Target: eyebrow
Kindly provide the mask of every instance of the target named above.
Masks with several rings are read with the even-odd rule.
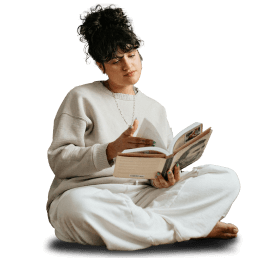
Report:
[[[134,50],[133,49],[128,52],[124,53],[124,55],[120,56],[116,55],[113,59],[119,59],[123,58],[125,54],[132,53]]]
[[[121,56],[117,56],[117,55],[112,59],[122,59],[124,56],[125,55]]]

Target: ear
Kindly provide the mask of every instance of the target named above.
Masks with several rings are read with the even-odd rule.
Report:
[[[105,73],[104,70],[104,68],[102,64],[98,62],[96,62],[96,64],[103,73]]]

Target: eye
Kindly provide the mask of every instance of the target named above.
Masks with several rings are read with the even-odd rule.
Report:
[[[113,64],[117,64],[120,60],[118,60],[118,61],[113,63]],[[133,55],[129,56],[129,57],[133,58],[135,55]]]

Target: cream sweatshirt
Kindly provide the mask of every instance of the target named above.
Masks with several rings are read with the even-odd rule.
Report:
[[[106,152],[107,145],[118,138],[128,127],[123,119],[112,94],[112,93],[99,81],[75,87],[67,94],[58,111],[54,120],[53,139],[52,143],[48,150],[48,158],[49,164],[55,176],[49,191],[47,205],[48,212],[50,205],[55,198],[67,190],[78,187],[101,184],[135,184],[136,180],[134,179],[119,178],[113,177],[114,165],[110,166],[107,159]],[[173,135],[167,119],[165,108],[156,101],[148,97],[135,87],[136,95],[131,95],[119,93],[115,93],[115,97],[122,113],[128,124],[132,123],[134,96],[135,98],[135,116],[139,122],[139,126],[137,130],[134,134],[135,137],[144,118],[147,118],[158,130],[166,146],[168,146],[173,139]],[[150,184],[148,179],[138,180],[138,184]]]

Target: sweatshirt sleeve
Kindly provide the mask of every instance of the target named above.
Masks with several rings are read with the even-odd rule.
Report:
[[[48,158],[49,164],[52,170],[57,177],[62,179],[88,175],[92,173],[100,171],[110,166],[107,160],[106,151],[108,143],[102,144],[95,144],[91,146],[85,147],[84,137],[87,122],[79,117],[75,117],[65,113],[63,113],[55,120],[54,127],[53,140],[48,152]]]

